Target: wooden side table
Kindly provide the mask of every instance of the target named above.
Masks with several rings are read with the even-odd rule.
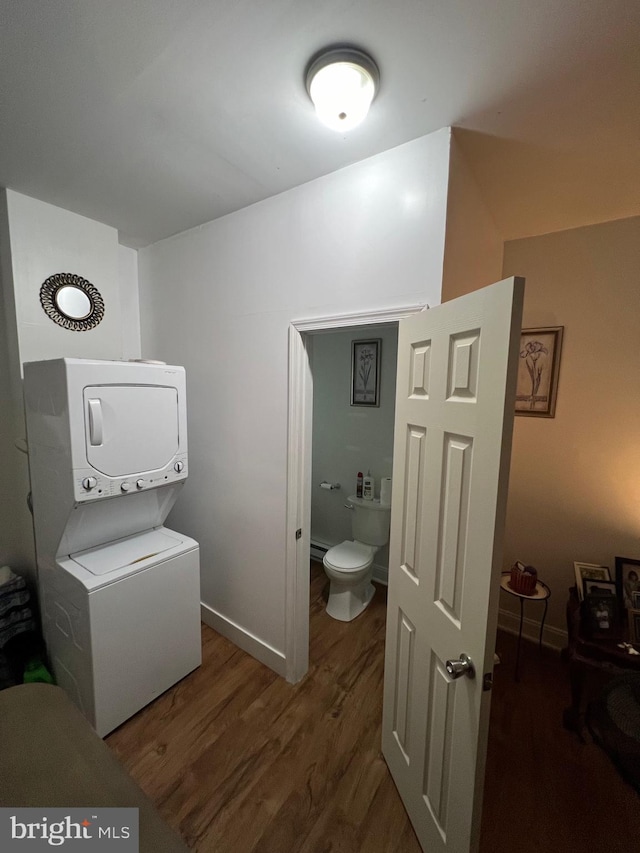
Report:
[[[520,650],[522,634],[524,610],[524,601],[544,602],[544,610],[540,627],[539,640],[539,649],[542,649],[542,643],[543,631],[547,613],[548,603],[551,593],[549,587],[541,581],[537,580],[534,592],[530,595],[526,595],[515,591],[509,586],[510,572],[506,572],[501,575],[500,585],[502,590],[519,599],[520,603],[520,615],[515,672],[514,676],[515,681],[519,681]]]
[[[620,639],[592,639],[584,633],[581,620],[581,609],[576,587],[569,588],[569,597],[566,610],[569,646],[562,654],[568,662],[571,693],[571,705],[563,712],[563,724],[565,728],[581,735],[583,716],[582,702],[587,674],[591,673],[602,681],[632,670],[640,672],[640,655],[631,655],[619,647]]]

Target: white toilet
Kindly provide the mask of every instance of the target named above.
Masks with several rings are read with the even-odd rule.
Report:
[[[325,571],[331,583],[326,611],[332,617],[341,621],[351,621],[364,611],[373,597],[375,590],[371,582],[373,559],[379,548],[387,543],[389,538],[390,518],[391,508],[389,504],[381,504],[379,500],[371,501],[351,496],[347,499],[352,508],[352,530],[353,540],[347,540],[329,549],[323,559]]]

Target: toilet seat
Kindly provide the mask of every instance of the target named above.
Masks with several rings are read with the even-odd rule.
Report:
[[[355,541],[347,540],[333,547],[325,554],[323,562],[330,567],[338,571],[347,573],[361,570],[370,564],[377,549],[373,546],[368,545]]]

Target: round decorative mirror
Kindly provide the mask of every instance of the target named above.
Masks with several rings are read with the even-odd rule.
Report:
[[[103,318],[105,309],[103,298],[95,286],[85,279],[77,275],[68,273],[58,273],[48,278],[42,285],[40,291],[40,301],[45,312],[55,323],[69,330],[76,331],[87,331],[97,326]]]

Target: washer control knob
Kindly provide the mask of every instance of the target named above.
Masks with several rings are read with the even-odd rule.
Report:
[[[174,469],[177,473],[181,473],[183,471],[184,467],[184,463],[181,461],[177,461],[174,465]]]
[[[83,479],[82,485],[85,490],[89,491],[96,487],[97,483],[97,479],[94,477],[88,477]]]
[[[126,493],[130,490],[131,486],[128,482],[123,482],[120,487],[122,492]]]
[[[146,484],[144,480],[142,479],[138,479],[136,482],[136,488],[138,489],[142,489]]]

